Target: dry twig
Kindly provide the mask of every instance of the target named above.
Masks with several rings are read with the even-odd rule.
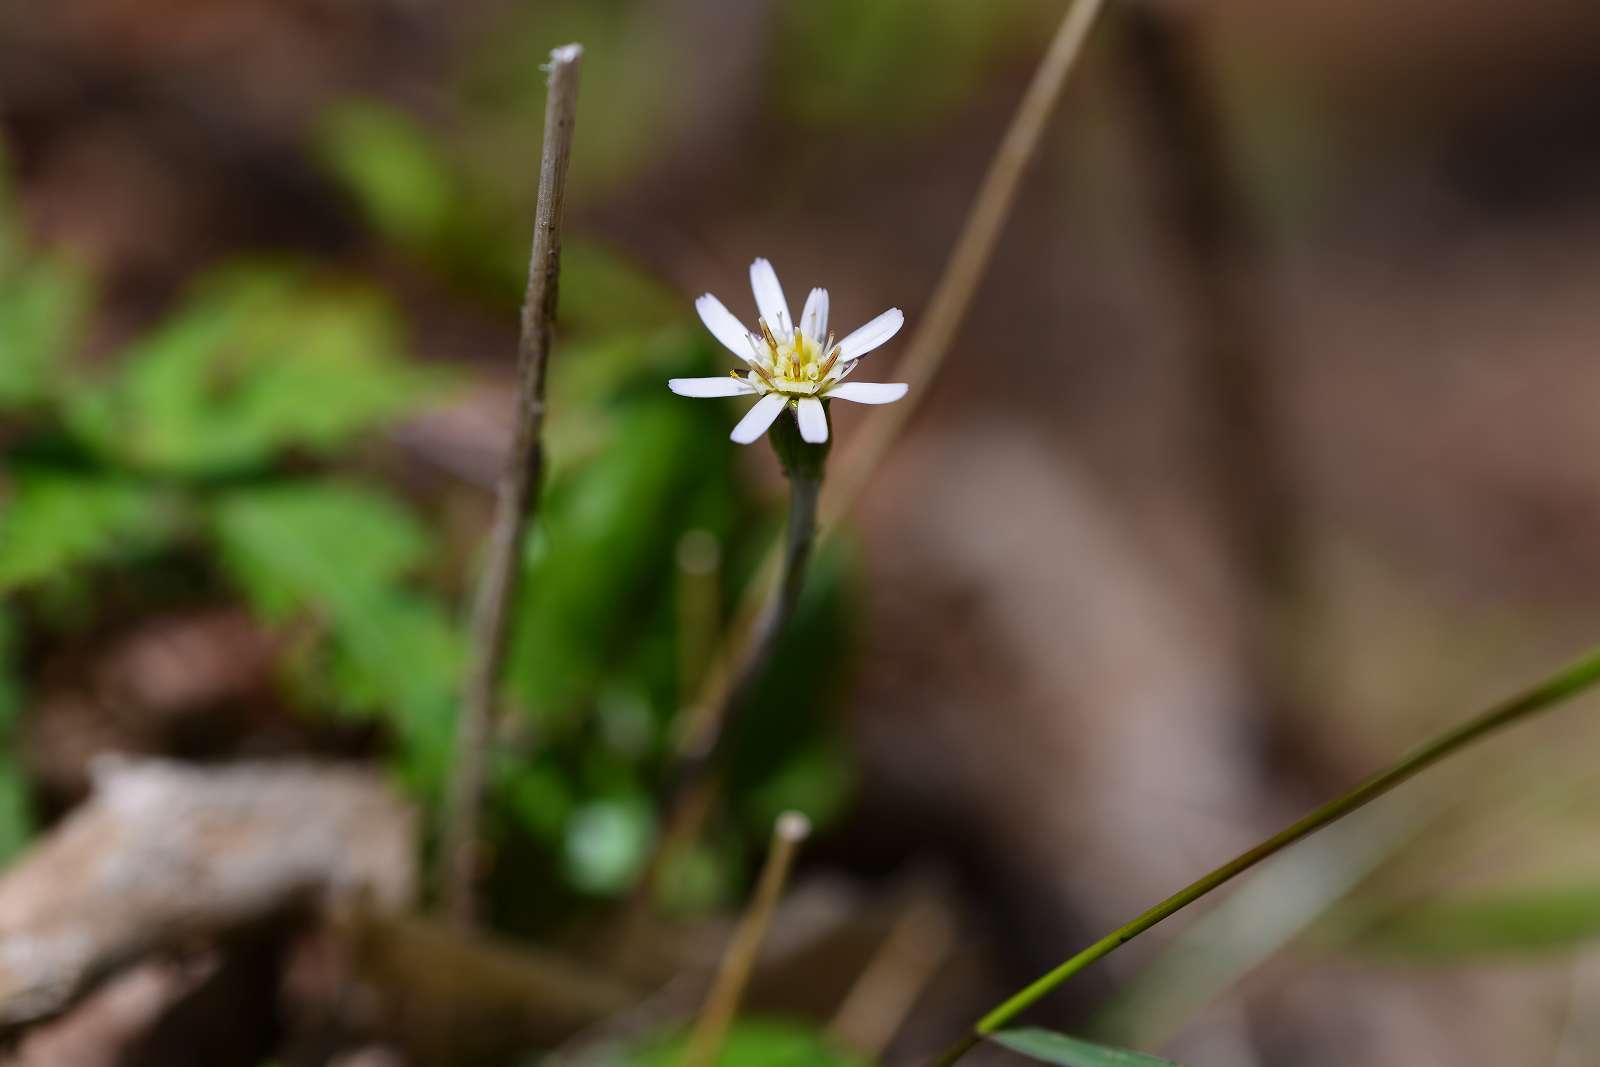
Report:
[[[851,988],[828,1026],[829,1037],[876,1063],[880,1059],[928,983],[944,961],[954,941],[953,923],[948,913],[936,900],[919,896],[901,913],[878,951]]]
[[[449,916],[462,927],[473,924],[479,823],[511,608],[519,584],[523,538],[535,515],[543,460],[542,435],[546,375],[556,302],[565,183],[571,153],[582,47],[573,43],[551,52],[535,231],[519,341],[519,406],[514,442],[498,485],[496,510],[471,622],[469,661],[458,728],[456,758],[446,810],[440,873],[442,900]]]
[[[296,908],[359,897],[366,906],[395,911],[409,904],[415,892],[414,821],[410,810],[371,773],[309,765],[245,765],[206,770],[164,761],[103,761],[96,767],[94,796],[0,876],[0,1027],[20,1026],[59,1013],[104,978],[145,956],[185,942],[229,932]]]
[[[810,824],[803,815],[788,811],[778,819],[774,828],[771,847],[751,902],[733,937],[701,1014],[691,1035],[683,1060],[684,1067],[709,1067],[715,1060],[736,1014],[772,917],[784,888],[799,844],[810,834]]]

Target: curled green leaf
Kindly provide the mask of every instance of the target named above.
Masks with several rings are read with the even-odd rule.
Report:
[[[990,1041],[1038,1061],[1069,1067],[1178,1067],[1172,1062],[1135,1051],[1101,1045],[1040,1028],[1018,1028],[989,1035]]]

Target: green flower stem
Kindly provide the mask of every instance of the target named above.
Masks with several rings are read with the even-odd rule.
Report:
[[[751,622],[749,638],[739,646],[736,660],[724,675],[722,666],[714,666],[704,686],[702,697],[686,711],[687,718],[674,763],[668,774],[663,829],[642,868],[620,928],[630,930],[651,906],[660,876],[674,858],[696,838],[721,789],[716,765],[732,734],[731,723],[748,705],[777,649],[783,631],[798,602],[817,536],[820,495],[829,444],[813,445],[801,440],[794,414],[785,411],[768,433],[791,488],[786,538],[777,583]],[[764,571],[754,581],[765,583]]]
[[[1522,693],[1492,707],[1415,750],[1388,769],[1370,777],[1345,794],[1313,810],[1293,824],[1197,880],[1079,952],[992,1010],[936,1061],[937,1067],[953,1065],[983,1038],[999,1030],[1074,975],[1152,927],[1276,853],[1368,804],[1422,771],[1496,731],[1555,706],[1600,682],[1600,650],[1596,650]]]
[[[697,711],[706,717],[691,726],[684,752],[686,765],[679,769],[681,779],[699,778],[729,733],[728,724],[749,701],[773,656],[783,630],[798,601],[817,535],[820,492],[830,443],[811,445],[800,438],[796,418],[789,412],[782,413],[769,432],[769,438],[791,487],[787,530],[779,580],[755,624],[752,636],[733,670],[720,699]]]

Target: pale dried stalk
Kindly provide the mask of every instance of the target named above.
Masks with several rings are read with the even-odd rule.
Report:
[[[754,967],[772,917],[787,881],[799,845],[810,833],[810,821],[797,812],[786,812],[776,820],[770,849],[753,897],[733,936],[685,1051],[681,1067],[710,1067],[720,1051]]]
[[[1001,233],[1015,203],[1020,183],[1034,157],[1067,78],[1076,65],[1089,32],[1105,0],[1075,0],[1068,9],[999,146],[919,324],[897,369],[897,377],[911,386],[903,401],[880,409],[835,480],[824,514],[825,527],[847,513],[927,393],[955,338],[988,267]]]
[[[545,383],[557,295],[565,185],[571,152],[582,48],[574,43],[551,52],[536,219],[518,350],[518,406],[513,444],[498,483],[496,509],[470,625],[469,658],[457,734],[456,758],[447,799],[440,869],[442,902],[450,918],[464,928],[474,924],[479,823],[511,611],[521,575],[521,549],[527,529],[536,515],[543,462],[542,429],[545,412]]]
[[[878,1062],[909,1014],[923,990],[945,960],[954,940],[953,924],[946,910],[930,898],[920,897],[899,915],[885,940],[847,994],[828,1027],[828,1035],[841,1046],[854,1050],[871,1062]]]

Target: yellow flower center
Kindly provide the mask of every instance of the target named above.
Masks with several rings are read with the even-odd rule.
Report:
[[[788,337],[780,340],[766,322],[761,320],[762,341],[758,349],[758,363],[752,371],[769,390],[791,396],[814,396],[825,383],[840,355],[830,336],[826,345],[820,345],[800,330],[793,330]]]

